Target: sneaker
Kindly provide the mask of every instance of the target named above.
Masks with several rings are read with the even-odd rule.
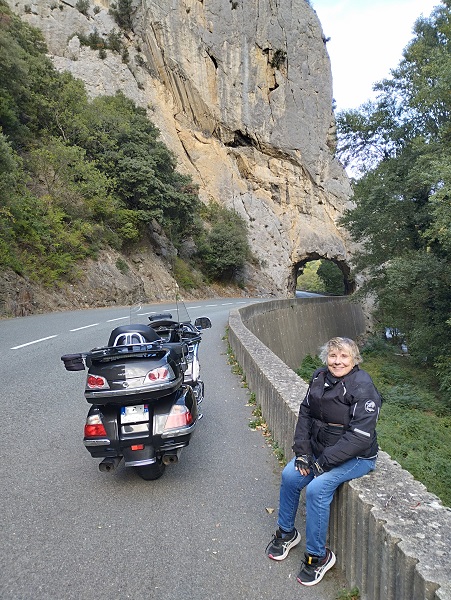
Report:
[[[300,543],[301,537],[300,533],[295,529],[290,533],[283,533],[278,529],[266,549],[266,553],[268,557],[274,560],[283,560],[288,554],[291,549]]]
[[[321,581],[327,571],[333,567],[336,561],[336,556],[330,549],[326,548],[326,554],[324,558],[305,554],[305,559],[298,576],[297,581],[303,585],[308,586],[313,586]]]

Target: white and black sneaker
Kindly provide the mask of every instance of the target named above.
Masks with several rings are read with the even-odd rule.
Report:
[[[298,545],[301,540],[301,534],[295,529],[290,533],[284,533],[277,529],[275,534],[265,550],[268,557],[274,560],[283,560],[288,554],[291,549],[297,545]]]
[[[306,553],[304,561],[298,576],[297,581],[303,585],[308,586],[313,586],[321,581],[327,571],[333,567],[336,561],[335,554],[330,549],[326,548],[326,555],[322,558],[317,556],[313,556]]]

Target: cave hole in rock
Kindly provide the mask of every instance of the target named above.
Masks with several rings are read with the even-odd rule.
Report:
[[[319,253],[315,253],[308,256],[294,265],[293,272],[296,292],[310,292],[328,295],[335,295],[339,296],[352,294],[355,290],[355,283],[351,276],[349,265],[344,261],[336,259],[329,259],[322,257]]]

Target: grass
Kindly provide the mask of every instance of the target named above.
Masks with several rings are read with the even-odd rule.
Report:
[[[400,355],[393,351],[389,353],[370,351],[364,353],[364,363],[362,367],[369,372],[384,399],[377,429],[380,447],[418,480],[422,482],[429,491],[437,495],[445,505],[451,506],[451,467],[449,459],[449,449],[451,445],[451,412],[449,400],[443,397],[431,372],[414,363],[409,357]]]
[[[360,600],[360,593],[358,587],[354,587],[350,590],[342,590],[337,597],[337,600]]]

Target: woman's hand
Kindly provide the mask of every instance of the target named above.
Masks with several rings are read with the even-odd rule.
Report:
[[[310,467],[313,461],[313,457],[310,455],[302,455],[296,456],[295,463],[295,469],[299,471],[301,475],[305,476],[310,473]]]

